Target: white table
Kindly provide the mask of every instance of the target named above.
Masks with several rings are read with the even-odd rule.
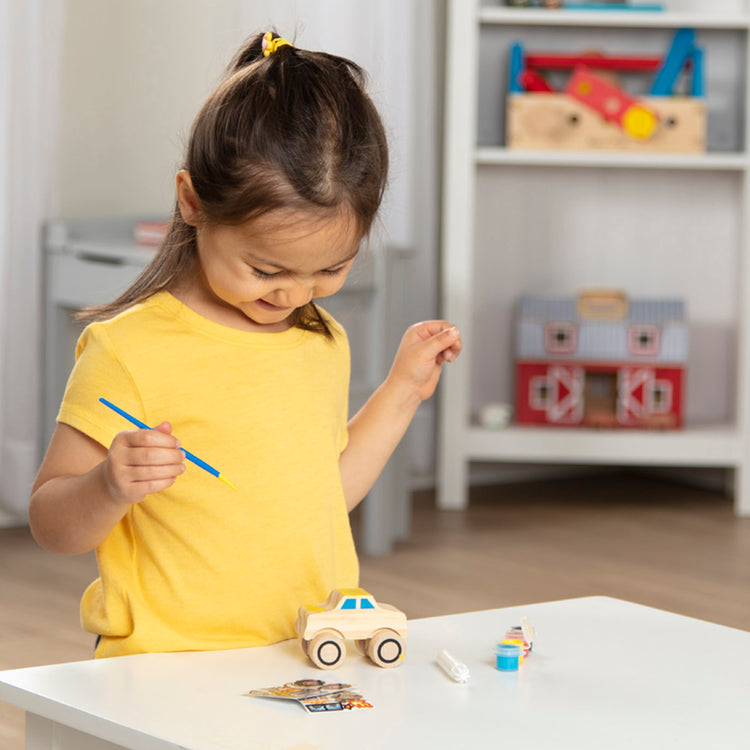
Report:
[[[89,750],[119,746],[149,750],[294,750],[372,748],[448,748],[452,750],[499,747],[610,750],[620,748],[747,749],[750,745],[750,633],[716,625],[605,597],[593,597],[410,621],[407,657],[400,668],[383,671],[352,650],[342,668],[322,673],[305,660],[295,640],[257,649],[200,653],[154,654],[74,663],[0,672],[0,699],[27,710],[27,750]],[[308,714],[294,703],[246,697],[247,691],[311,677],[354,684],[375,708],[327,714]],[[492,648],[525,613],[537,632],[534,652],[517,673],[496,671]],[[467,664],[472,676],[466,685],[453,682],[438,668],[434,657],[443,648]]]

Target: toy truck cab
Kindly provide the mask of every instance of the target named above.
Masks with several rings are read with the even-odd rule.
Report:
[[[303,651],[315,665],[322,669],[333,669],[339,665],[345,656],[345,639],[353,639],[359,651],[367,656],[377,665],[385,668],[399,666],[405,654],[405,638],[408,632],[406,615],[391,605],[379,603],[364,588],[334,589],[323,604],[300,607],[295,628],[300,640]]]

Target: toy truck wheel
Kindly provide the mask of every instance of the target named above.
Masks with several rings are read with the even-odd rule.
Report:
[[[356,639],[354,642],[357,649],[362,655],[367,656],[368,652],[368,643],[369,643],[368,639]]]
[[[336,668],[343,660],[346,653],[344,640],[340,633],[334,630],[324,630],[315,635],[309,642],[308,651],[308,655],[311,660],[318,668],[327,670]]]
[[[383,629],[376,632],[370,640],[368,646],[368,656],[376,665],[384,668],[388,668],[398,666],[402,661],[405,651],[405,644],[403,638],[394,631],[387,629]]]
[[[299,640],[301,648],[306,657],[307,656],[309,655],[309,649],[310,641],[305,639],[300,638]]]

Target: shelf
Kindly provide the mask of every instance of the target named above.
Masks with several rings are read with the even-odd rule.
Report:
[[[513,426],[501,431],[490,431],[477,427],[469,428],[467,435],[467,457],[472,460],[551,463],[730,467],[741,461],[741,443],[736,429],[726,425],[713,425],[674,431],[627,430],[603,430],[599,429]]]
[[[731,13],[721,14],[698,12],[600,11],[586,11],[542,9],[529,9],[505,7],[482,6],[479,11],[480,23],[525,26],[567,26],[651,28],[678,28],[687,27],[702,29],[744,30],[750,26],[750,15],[743,13]]]
[[[445,135],[444,215],[442,253],[443,316],[460,326],[469,350],[471,341],[492,342],[493,353],[459,359],[441,381],[437,503],[443,509],[467,507],[470,462],[730,468],[737,515],[750,517],[750,402],[744,385],[750,381],[750,263],[750,190],[750,80],[747,66],[750,41],[750,0],[731,4],[735,12],[693,2],[694,11],[578,11],[481,5],[479,0],[450,0]],[[634,295],[673,295],[695,303],[696,347],[689,365],[697,371],[690,404],[682,404],[689,426],[683,430],[605,429],[530,425],[489,432],[470,422],[470,415],[487,403],[512,400],[513,379],[506,353],[512,351],[512,303],[524,293],[571,292],[577,286],[622,286]],[[655,41],[682,27],[702,31],[711,73],[707,110],[712,126],[708,153],[617,151],[521,150],[504,148],[506,48],[513,39],[557,51],[571,45],[631,43],[636,52],[652,51]],[[713,382],[738,384],[735,394],[713,390],[695,402],[696,394]],[[693,418],[700,413],[720,424],[696,425]],[[490,277],[499,265],[499,278]]]
[[[475,160],[478,165],[583,167],[687,170],[726,171],[742,171],[748,169],[750,161],[747,153],[718,153],[690,154],[621,152],[567,151],[540,150],[533,151],[510,149],[502,147],[478,147],[475,152]]]

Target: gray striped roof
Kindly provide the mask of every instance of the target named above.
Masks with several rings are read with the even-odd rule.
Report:
[[[685,320],[685,306],[681,300],[657,299],[630,300],[627,318],[620,320],[595,320],[580,318],[577,313],[575,298],[555,299],[532,297],[524,297],[521,301],[516,325],[515,352],[517,358],[529,360],[581,360],[602,362],[611,361],[635,361],[644,363],[685,363],[688,351],[688,330]],[[565,353],[549,352],[545,346],[545,328],[548,323],[571,323],[576,327],[577,345],[575,352]],[[628,348],[628,331],[632,325],[649,324],[658,327],[660,341],[659,351],[654,354],[632,354]]]
[[[533,319],[547,321],[551,320],[575,322],[579,320],[576,298],[551,298],[532,296],[525,296],[520,300],[518,319]],[[685,319],[685,303],[679,299],[655,299],[628,299],[628,313],[625,320],[634,323],[641,322],[659,324],[670,321],[681,321]]]

